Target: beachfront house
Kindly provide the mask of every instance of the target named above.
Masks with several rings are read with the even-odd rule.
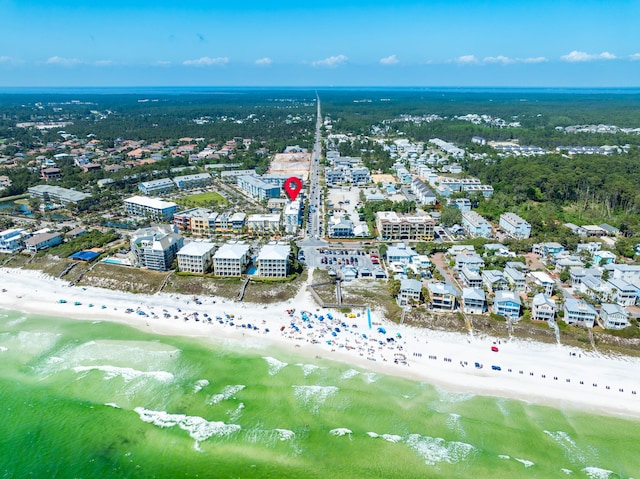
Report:
[[[483,314],[486,310],[486,296],[484,290],[477,288],[463,288],[462,293],[462,307],[465,314]]]
[[[508,283],[504,275],[504,273],[498,270],[483,270],[481,274],[483,283],[489,292],[495,292],[504,290],[508,289]]]
[[[413,279],[401,279],[400,290],[397,299],[398,305],[402,307],[414,302],[418,303],[420,300],[422,288],[422,284],[420,281]]]
[[[539,293],[534,296],[532,301],[531,316],[531,320],[536,321],[540,321],[553,322],[555,319],[555,314],[557,309],[555,301],[543,293]]]
[[[192,273],[203,274],[208,272],[212,266],[212,259],[215,248],[214,244],[210,242],[193,241],[182,247],[177,253],[178,267],[179,271]]]
[[[267,244],[262,247],[257,257],[258,275],[264,277],[279,277],[283,278],[287,276],[288,272],[289,258],[291,251],[289,244],[275,243],[277,244]]]
[[[611,304],[605,303],[601,305],[600,316],[605,329],[625,329],[629,324],[629,314],[626,309],[618,304]]]
[[[429,283],[428,286],[431,302],[432,309],[454,311],[456,304],[456,292],[453,287],[445,283]]]
[[[41,234],[36,234],[30,237],[24,241],[25,250],[30,253],[35,253],[42,250],[61,244],[63,239],[62,235],[59,233],[39,233]]]
[[[24,248],[24,242],[31,234],[20,228],[13,228],[15,229],[10,229],[0,232],[0,253],[11,254],[18,252]]]
[[[520,315],[520,310],[521,304],[519,296],[515,292],[509,291],[497,291],[494,298],[493,311],[495,314],[503,316],[509,320],[514,321],[518,319]]]
[[[565,301],[564,310],[564,315],[563,320],[568,324],[583,327],[592,328],[594,324],[597,312],[594,308],[583,300],[579,300],[572,297],[567,297]]]
[[[621,279],[609,279],[604,286],[610,288],[612,301],[622,306],[634,306],[637,298],[637,291],[635,287],[626,281]]]
[[[241,276],[244,272],[250,260],[250,246],[243,243],[226,243],[215,252],[213,260],[214,272],[215,276]]]
[[[138,267],[159,271],[166,271],[172,268],[173,262],[176,258],[177,252],[184,246],[184,238],[178,234],[177,229],[172,225],[161,225],[139,229],[132,234],[130,239],[132,264]]]
[[[539,271],[529,272],[527,275],[532,285],[535,287],[541,288],[544,293],[548,296],[552,296],[555,283],[553,279],[547,274],[543,272]]]

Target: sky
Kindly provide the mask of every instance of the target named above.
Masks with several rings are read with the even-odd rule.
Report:
[[[0,87],[69,86],[337,86],[640,87],[640,0],[326,0],[319,2],[312,0],[181,0],[0,0]]]

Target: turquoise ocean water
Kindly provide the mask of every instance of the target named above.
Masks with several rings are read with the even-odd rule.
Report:
[[[422,383],[380,375],[326,360],[305,358],[276,350],[244,352],[237,347],[213,346],[195,340],[152,335],[117,324],[38,318],[0,310],[0,478],[405,478],[619,478],[640,477],[639,422],[534,405],[518,401],[449,392]]]

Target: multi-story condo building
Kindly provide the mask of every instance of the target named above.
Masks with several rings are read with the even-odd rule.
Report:
[[[213,258],[214,274],[217,276],[241,276],[244,272],[250,260],[250,246],[243,243],[226,243],[216,251]]]
[[[176,188],[176,184],[169,178],[160,179],[142,182],[138,184],[138,189],[142,194],[147,195],[159,195],[168,193],[174,191]]]
[[[437,199],[435,194],[431,188],[425,184],[422,180],[417,177],[414,177],[411,183],[411,190],[416,196],[421,205],[434,205]]]
[[[196,188],[208,185],[212,182],[212,176],[208,173],[201,173],[176,177],[172,180],[179,189],[187,189]]]
[[[563,320],[568,324],[583,327],[592,328],[594,324],[597,312],[594,308],[583,300],[578,300],[572,297],[567,297],[564,306],[564,315]]]
[[[508,211],[500,216],[499,224],[501,229],[514,238],[521,239],[529,238],[531,233],[531,225],[519,216]]]
[[[139,229],[132,234],[130,240],[132,261],[135,266],[160,271],[166,271],[171,269],[173,261],[176,259],[177,252],[181,249],[184,244],[184,240],[177,232],[174,226],[170,225],[161,225]]]
[[[543,293],[539,293],[534,296],[532,302],[531,319],[537,321],[546,321],[550,323],[555,321],[556,305],[555,301]]]
[[[464,211],[462,214],[462,226],[467,234],[472,237],[483,237],[487,238],[491,236],[491,225],[479,214],[473,211]]]
[[[237,179],[237,184],[238,188],[251,196],[260,200],[267,200],[270,198],[276,198],[280,197],[281,187],[276,184],[267,182],[256,176],[239,176]]]
[[[191,217],[189,223],[189,227],[191,231],[194,236],[203,237],[209,237],[214,234],[215,230],[215,223],[218,213],[214,212],[210,212],[200,215],[201,214],[196,214]]]
[[[88,200],[91,196],[90,194],[84,193],[71,189],[63,188],[58,186],[42,185],[37,185],[28,188],[29,196],[41,198],[45,203],[59,203],[63,205],[71,203],[77,203],[83,200]]]
[[[281,222],[279,213],[275,213],[271,214],[252,214],[247,217],[247,230],[254,232],[264,232],[277,231],[280,227]]]
[[[290,234],[297,232],[300,222],[302,213],[302,204],[300,200],[297,200],[292,202],[288,203],[284,209],[283,215],[285,232]]]
[[[177,211],[177,203],[141,196],[134,196],[123,201],[128,214],[147,217],[158,222],[171,221],[175,212]]]
[[[257,257],[258,271],[258,275],[265,277],[286,277],[288,273],[289,258],[291,251],[289,244],[266,244],[261,249]]]
[[[187,244],[180,249],[177,253],[178,267],[180,271],[185,272],[204,274],[208,272],[212,266],[212,259],[215,248],[215,244],[208,242],[198,242],[194,241]]]
[[[434,237],[434,233],[435,221],[429,216],[411,216],[389,211],[376,212],[376,226],[381,240],[387,241],[392,240],[401,241],[405,240],[418,241],[432,241]]]

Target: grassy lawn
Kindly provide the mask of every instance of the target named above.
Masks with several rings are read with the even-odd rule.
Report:
[[[177,203],[186,207],[214,207],[218,205],[222,205],[226,204],[226,200],[223,196],[216,192],[207,192],[205,193],[197,194],[184,197],[176,200]]]

